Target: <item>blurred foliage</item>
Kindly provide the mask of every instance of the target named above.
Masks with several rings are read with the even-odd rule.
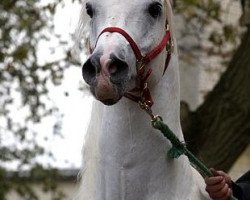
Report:
[[[48,95],[48,81],[56,85],[60,85],[64,75],[64,71],[70,64],[69,52],[65,46],[64,57],[57,61],[53,61],[41,64],[38,57],[38,46],[40,41],[50,41],[52,37],[57,37],[62,47],[67,45],[60,41],[60,36],[55,36],[54,29],[53,18],[58,5],[63,6],[62,0],[50,1],[45,5],[43,1],[29,0],[2,0],[0,3],[0,102],[0,199],[5,200],[7,192],[12,188],[25,199],[30,200],[38,199],[36,195],[29,185],[8,179],[6,163],[14,163],[19,171],[25,167],[31,168],[32,172],[43,171],[42,167],[37,165],[35,158],[41,155],[47,154],[47,156],[52,156],[50,152],[46,152],[37,142],[36,137],[36,130],[30,130],[30,125],[40,123],[44,117],[57,113],[58,109],[50,102]],[[64,197],[57,189],[55,183],[48,184],[48,180],[52,178],[50,173],[45,173],[42,178],[46,191],[53,191],[55,195],[53,199],[56,200]],[[17,119],[14,117],[21,109],[25,113],[21,119]],[[60,132],[60,119],[54,127],[54,133]]]
[[[41,184],[42,184],[42,191],[46,193],[50,193],[51,197],[52,196],[51,200],[61,200],[65,198],[65,196],[63,192],[58,189],[58,186],[56,181],[61,180],[61,176],[59,172],[55,169],[44,169],[44,167],[38,164],[36,164],[31,170],[27,171],[18,171],[10,172],[12,171],[7,172],[7,174],[5,178],[5,182],[11,186],[11,189],[16,191],[18,195],[24,199],[31,200],[39,200],[39,199],[35,192],[34,188],[31,187],[31,183],[35,183],[37,182]]]
[[[189,34],[195,35],[204,51],[209,56],[217,56],[224,59],[222,64],[227,64],[231,58],[233,53],[240,43],[240,39],[243,32],[241,27],[236,18],[237,14],[234,10],[235,5],[238,5],[240,7],[241,2],[238,0],[230,0],[226,1],[212,0],[175,0],[175,8],[176,12],[182,16],[185,22],[182,35],[185,36]],[[232,13],[235,16],[232,19]]]

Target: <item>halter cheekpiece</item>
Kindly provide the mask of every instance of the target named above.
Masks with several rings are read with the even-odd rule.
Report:
[[[142,106],[152,107],[153,103],[153,100],[148,87],[147,81],[149,77],[152,72],[152,69],[150,69],[146,70],[145,67],[148,63],[154,59],[166,48],[167,50],[167,56],[164,70],[164,74],[168,66],[171,56],[171,50],[172,46],[170,32],[171,31],[167,30],[163,38],[159,44],[152,50],[146,54],[144,56],[142,53],[140,49],[136,43],[130,35],[124,30],[118,27],[108,27],[103,30],[99,35],[96,42],[97,43],[99,38],[102,34],[107,32],[112,33],[118,33],[122,35],[129,43],[135,55],[137,62],[137,74],[139,81],[139,83],[135,88],[128,92],[124,94],[125,97],[133,101],[138,103]]]

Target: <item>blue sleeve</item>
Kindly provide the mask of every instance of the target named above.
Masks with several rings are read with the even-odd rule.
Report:
[[[233,196],[235,197],[239,200],[243,200],[243,195],[241,187],[236,183],[232,182],[232,188]]]
[[[233,195],[237,198],[239,199],[237,200],[250,200],[250,171],[249,171],[241,177],[234,183],[232,185]]]

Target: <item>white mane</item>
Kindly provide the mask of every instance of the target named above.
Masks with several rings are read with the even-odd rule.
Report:
[[[89,54],[88,48],[89,34],[89,25],[90,19],[88,15],[86,13],[86,8],[85,8],[87,0],[82,0],[82,6],[79,18],[77,27],[74,34],[74,45],[72,51],[72,56],[78,61],[82,62],[81,58],[80,60],[80,55],[83,53],[87,55]]]

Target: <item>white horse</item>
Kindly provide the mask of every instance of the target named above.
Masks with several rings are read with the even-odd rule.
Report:
[[[98,101],[94,101],[91,121],[89,127],[83,152],[83,161],[82,182],[78,199],[83,200],[198,200],[209,199],[206,193],[203,178],[191,167],[187,158],[183,156],[176,161],[166,157],[166,153],[171,147],[169,141],[164,138],[160,132],[152,128],[148,116],[137,104],[121,96],[136,86],[137,82],[136,57],[131,45],[123,35],[116,32],[99,34],[107,27],[118,27],[126,31],[138,45],[141,51],[146,54],[160,43],[166,32],[166,24],[168,24],[173,44],[172,56],[168,67],[163,76],[167,53],[165,49],[145,67],[154,71],[148,80],[148,86],[154,101],[153,109],[155,113],[161,115],[164,120],[177,135],[180,140],[184,140],[180,124],[179,109],[179,74],[177,49],[173,25],[171,4],[168,0],[87,0],[82,11],[78,32],[78,39],[82,39],[83,33],[88,32],[86,36],[90,55],[83,67],[83,77],[90,86],[91,91]]]

